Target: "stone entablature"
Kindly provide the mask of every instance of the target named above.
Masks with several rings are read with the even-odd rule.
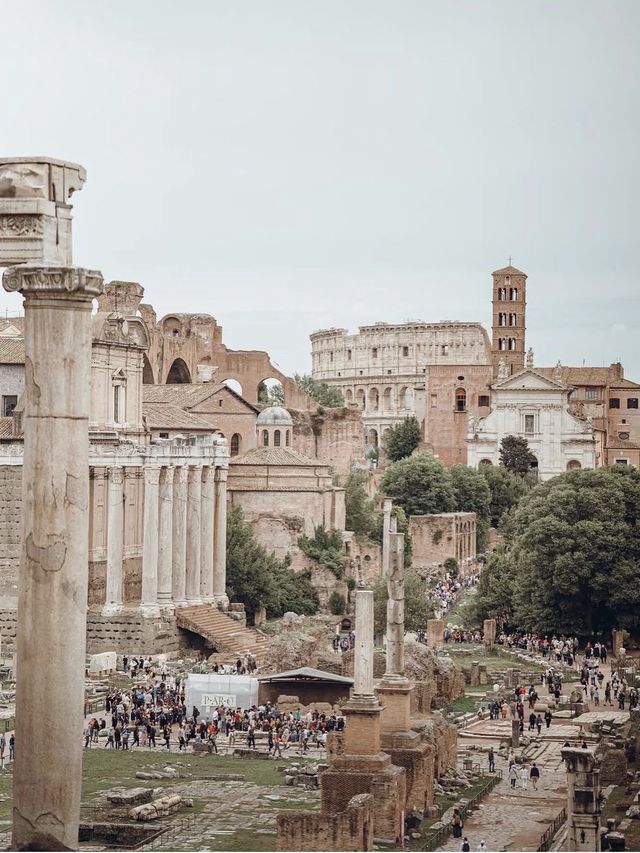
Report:
[[[72,264],[72,245],[71,206],[68,201],[73,192],[81,189],[86,179],[86,173],[83,167],[76,164],[45,157],[0,158],[0,266],[8,266],[25,263],[54,264]]]
[[[476,467],[481,464],[499,464],[500,443],[505,436],[514,435],[526,438],[530,449],[537,458],[539,479],[545,480],[572,468],[593,468],[596,464],[594,429],[589,419],[582,420],[570,412],[569,396],[572,389],[558,380],[544,376],[533,369],[528,368],[494,384],[492,388],[492,409],[489,415],[477,422],[469,418],[467,445],[469,466]]]

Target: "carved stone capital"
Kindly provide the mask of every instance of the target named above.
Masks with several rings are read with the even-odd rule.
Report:
[[[108,478],[114,485],[118,486],[122,486],[124,481],[124,473],[122,467],[108,467]]]
[[[148,465],[144,467],[144,476],[145,484],[154,485],[158,485],[160,480],[160,476],[161,470],[159,466],[148,466]]]
[[[9,292],[19,291],[27,298],[31,296],[39,296],[57,298],[71,296],[76,299],[83,299],[90,300],[102,293],[103,287],[103,275],[98,271],[72,266],[38,266],[20,265],[6,269],[3,275],[3,288]]]

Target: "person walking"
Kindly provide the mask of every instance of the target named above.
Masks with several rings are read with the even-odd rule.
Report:
[[[537,786],[540,776],[540,772],[535,762],[534,761],[530,772],[530,776],[532,784],[534,791],[537,790]]]
[[[518,776],[518,765],[514,762],[511,766],[509,770],[509,777],[512,789],[515,789]]]
[[[523,790],[527,790],[530,776],[530,771],[526,764],[520,769],[520,774],[521,786]]]
[[[546,723],[546,728],[549,729],[552,719],[552,714],[551,709],[547,708],[544,715],[545,725]]]
[[[454,809],[454,810],[451,822],[452,833],[452,837],[456,838],[460,838],[462,835],[462,830],[463,828],[462,819],[458,808]]]
[[[488,849],[484,841],[481,841],[477,847],[476,846],[476,851],[482,851],[482,853],[486,853]]]
[[[469,842],[467,837],[465,836],[461,845],[460,850],[464,852],[462,853],[467,853],[471,850]]]
[[[495,754],[492,746],[488,754],[488,758],[489,772],[494,774],[495,770]]]
[[[537,732],[540,737],[541,734],[542,726],[543,722],[542,717],[538,712],[536,719],[536,724]]]

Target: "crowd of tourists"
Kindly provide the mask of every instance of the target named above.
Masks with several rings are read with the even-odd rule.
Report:
[[[450,609],[455,605],[462,594],[475,585],[479,577],[479,572],[475,571],[463,577],[453,578],[448,574],[438,580],[431,590],[431,596],[434,608],[436,618],[442,619]]]

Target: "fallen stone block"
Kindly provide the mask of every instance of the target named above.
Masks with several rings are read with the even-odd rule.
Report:
[[[129,817],[134,820],[144,822],[155,820],[159,818],[168,816],[176,812],[182,804],[182,797],[178,795],[170,795],[153,801],[149,803],[140,805],[133,808],[129,811]]]
[[[137,788],[110,791],[105,794],[106,799],[114,806],[131,806],[143,803],[149,803],[152,799],[153,790],[145,788],[139,787]]]

